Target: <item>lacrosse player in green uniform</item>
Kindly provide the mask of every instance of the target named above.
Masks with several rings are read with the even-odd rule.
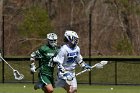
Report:
[[[51,33],[47,34],[47,36],[48,44],[43,45],[36,51],[31,53],[31,56],[30,61],[32,62],[30,66],[31,73],[32,71],[33,73],[36,72],[36,67],[34,61],[35,63],[35,58],[40,58],[40,64],[38,76],[39,80],[37,83],[36,85],[35,83],[34,89],[36,90],[40,88],[43,88],[41,89],[45,92],[43,93],[51,93],[53,92],[54,82],[53,74],[54,70],[54,64],[51,60],[53,56],[57,53],[58,49],[59,49],[57,45],[57,35],[55,33]]]

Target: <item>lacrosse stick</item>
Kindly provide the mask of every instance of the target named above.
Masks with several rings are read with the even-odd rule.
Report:
[[[1,55],[0,53],[0,58],[13,70],[13,73],[16,80],[22,80],[24,77],[24,75],[19,73],[19,72],[12,67]]]
[[[101,61],[101,62],[97,63],[90,68],[92,69],[96,67],[96,68],[103,68],[104,65],[106,65],[108,63],[108,61]],[[88,69],[86,69],[76,74],[77,77],[79,75],[83,73],[89,71]],[[91,71],[91,70],[90,71]]]

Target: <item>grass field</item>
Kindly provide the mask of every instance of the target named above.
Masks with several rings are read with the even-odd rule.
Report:
[[[78,93],[140,93],[140,86],[114,86],[110,85],[106,86],[108,85],[103,86],[91,85],[92,86],[86,85],[78,85]],[[17,84],[11,83],[13,84],[0,84],[0,93],[42,93],[44,92],[40,89],[35,91],[34,89],[33,91],[33,84]],[[54,93],[67,93],[61,88],[56,88],[54,91]],[[25,88],[23,87],[26,86]]]

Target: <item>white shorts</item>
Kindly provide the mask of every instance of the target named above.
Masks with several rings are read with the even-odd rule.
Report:
[[[63,87],[67,85],[66,81],[63,79],[58,78],[56,82],[55,83],[55,87]],[[73,81],[72,79],[70,86],[71,84],[71,87],[77,88],[77,81],[75,76],[73,79]]]

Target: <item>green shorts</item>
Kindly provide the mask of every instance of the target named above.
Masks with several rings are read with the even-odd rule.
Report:
[[[52,84],[53,87],[54,85],[54,78],[51,76],[45,74],[39,73],[39,82],[44,86],[45,85]]]

